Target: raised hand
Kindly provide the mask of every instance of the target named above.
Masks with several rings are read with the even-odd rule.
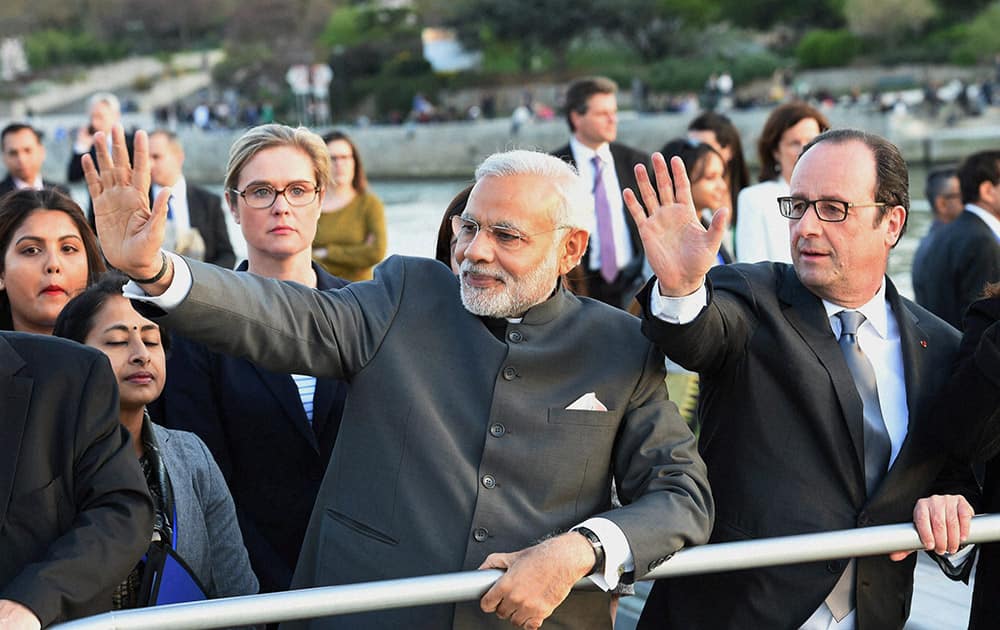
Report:
[[[682,159],[673,156],[670,166],[673,174],[673,183],[664,157],[659,153],[654,153],[651,158],[656,181],[655,188],[644,165],[636,165],[635,171],[641,203],[634,190],[624,189],[623,199],[638,228],[647,259],[660,284],[660,292],[665,296],[680,297],[692,294],[703,284],[705,276],[715,261],[726,228],[728,209],[721,209],[716,212],[708,229],[701,224],[693,204],[690,183]]]
[[[95,133],[95,148],[99,172],[88,154],[81,158],[84,174],[93,203],[96,227],[104,254],[111,265],[135,278],[148,278],[156,275],[162,264],[160,249],[164,236],[169,190],[160,191],[151,209],[149,201],[150,173],[148,138],[144,131],[138,131],[134,138],[135,168],[130,165],[123,127],[116,125],[112,131],[112,147],[110,152],[103,132]]]

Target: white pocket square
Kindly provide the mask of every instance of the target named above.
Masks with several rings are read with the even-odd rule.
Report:
[[[608,411],[607,407],[597,398],[595,392],[588,392],[569,405],[566,409],[571,410]]]

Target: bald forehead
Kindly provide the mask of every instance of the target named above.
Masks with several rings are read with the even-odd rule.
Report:
[[[513,174],[500,176],[492,175],[482,177],[474,186],[470,194],[465,214],[478,219],[488,216],[490,224],[524,222],[541,222],[552,221],[554,217],[554,209],[557,202],[557,191],[548,179],[537,175],[527,174]]]
[[[163,132],[153,132],[149,137],[151,146],[154,143],[162,143],[160,148],[166,148],[176,153],[181,153],[183,150],[179,140],[175,137]]]
[[[861,191],[870,196],[874,194],[877,174],[875,156],[872,150],[863,142],[854,138],[842,142],[828,141],[820,142],[812,147],[800,157],[793,170],[791,180],[791,190],[793,195],[805,195],[815,198],[820,195],[832,195],[840,191],[848,195],[848,189],[855,194]]]

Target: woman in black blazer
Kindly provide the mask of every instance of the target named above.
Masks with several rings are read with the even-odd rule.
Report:
[[[192,431],[201,437],[215,456],[233,495],[245,544],[263,593],[288,588],[311,511],[334,444],[346,395],[346,384],[341,381],[270,372],[245,360],[212,352],[200,344],[176,336],[168,366],[171,376],[163,396],[150,412],[164,426]],[[310,131],[268,124],[250,130],[233,145],[225,183],[227,203],[247,242],[248,259],[236,269],[324,290],[344,286],[346,282],[327,273],[312,261],[311,249],[324,193],[329,184],[330,160],[325,143]]]

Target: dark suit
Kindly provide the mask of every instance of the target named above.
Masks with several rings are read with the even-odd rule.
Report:
[[[15,190],[15,185],[12,175],[8,174],[0,183],[0,197]],[[68,190],[64,185],[45,180],[42,183],[43,188],[56,190],[68,196],[72,193]]]
[[[987,224],[972,212],[965,210],[953,221],[937,229],[925,255],[914,263],[913,280],[916,301],[920,304],[957,328],[961,328],[963,315],[966,309],[982,292],[987,283],[1000,281],[1000,242]]]
[[[222,208],[220,197],[203,188],[186,183],[186,192],[189,215],[190,227],[198,230],[205,244],[205,250],[204,261],[232,270],[235,263],[235,255],[230,240],[224,212]]]
[[[245,544],[263,593],[288,589],[315,498],[327,466],[339,426],[348,387],[342,380],[317,379],[312,424],[305,415],[296,385],[289,374],[271,372],[244,359],[211,352],[202,344],[174,335],[168,367],[169,378],[163,395],[151,411],[154,421],[166,427],[194,432],[206,443],[222,470],[234,499]],[[330,275],[313,262],[320,290],[345,287],[346,281]]]
[[[611,520],[625,533],[635,558],[636,572],[640,577],[678,548],[705,540],[713,509],[693,437],[666,395],[662,355],[642,337],[636,318],[601,303],[558,290],[548,300],[528,310],[520,323],[496,322],[497,334],[461,305],[458,281],[449,268],[433,260],[392,256],[376,267],[374,280],[324,292],[188,261],[195,282],[185,300],[164,320],[180,332],[226,352],[248,356],[273,370],[350,379],[350,391],[335,448],[314,509],[293,582],[294,587],[350,583],[475,569],[492,552],[519,550],[596,514]],[[483,613],[474,602],[387,611],[310,621],[310,628],[376,629],[509,628],[508,622]],[[545,628],[583,630],[610,629],[610,593],[574,591],[545,623]],[[586,393],[593,392],[609,411],[566,409]],[[610,497],[613,478],[624,507],[613,509]]]
[[[963,442],[963,454],[974,454],[980,458],[991,457],[986,463],[982,495],[982,511],[993,513],[1000,511],[1000,410],[1000,298],[978,300],[971,305],[964,321],[965,327],[960,353],[962,358],[956,369],[949,396],[944,398],[940,413],[962,422],[973,423],[957,431],[953,424],[951,428]],[[1000,617],[1000,602],[996,596],[1000,587],[1000,543],[980,544],[969,627],[977,629],[995,628]]]
[[[98,351],[48,336],[0,332],[0,598],[19,602],[34,612],[43,625],[98,613],[110,609],[112,589],[128,574],[147,548],[152,527],[152,507],[145,482],[126,430],[120,425],[116,382],[106,357]]]
[[[642,328],[674,361],[700,374],[702,388],[700,450],[707,464],[718,512],[711,542],[726,542],[911,521],[914,502],[926,494],[944,465],[945,452],[928,436],[930,425],[943,419],[919,415],[945,381],[958,344],[958,332],[925,310],[901,297],[887,278],[886,298],[898,323],[909,414],[908,435],[897,458],[871,499],[865,499],[862,403],[821,301],[801,284],[791,266],[779,263],[717,266],[708,273],[709,303],[696,319],[686,325],[670,325],[648,314],[650,283],[638,297],[646,312]],[[824,602],[846,566],[846,561],[831,561],[662,580],[655,584],[638,627],[698,629],[739,628],[796,629]],[[908,616],[914,557],[897,564],[884,556],[858,559],[857,630],[900,628]]]
[[[619,274],[611,284],[607,283],[601,275],[599,269],[591,270],[590,265],[590,257],[591,247],[589,246],[579,265],[568,274],[567,280],[569,288],[575,293],[591,297],[620,308],[627,308],[643,281],[642,273],[645,260],[638,229],[626,207],[622,208],[632,247],[632,259],[628,266],[619,270]],[[609,146],[614,162],[615,170],[621,189],[630,188],[634,191],[638,190],[633,166],[641,163],[650,168],[648,156],[625,145],[613,142]],[[571,147],[568,143],[551,154],[577,167],[572,152]],[[608,191],[608,194],[622,195],[620,191]]]

